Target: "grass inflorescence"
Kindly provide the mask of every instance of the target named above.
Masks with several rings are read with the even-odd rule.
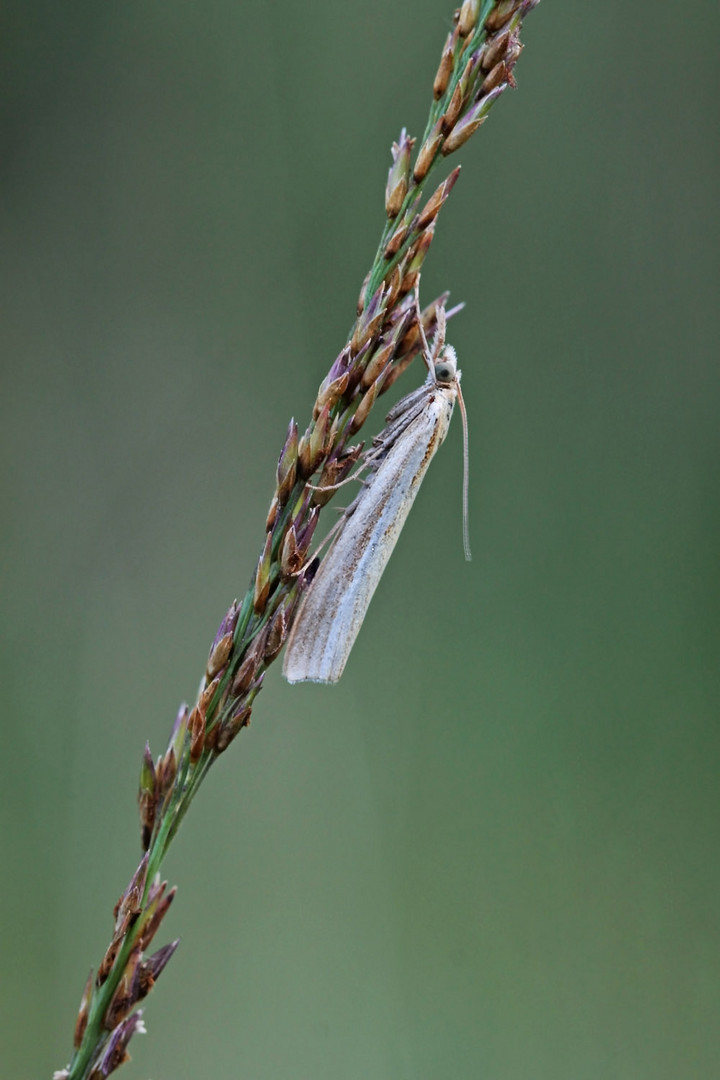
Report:
[[[540,0],[466,0],[454,15],[433,83],[433,99],[424,135],[417,141],[403,129],[393,147],[385,194],[385,222],[376,254],[361,289],[354,323],[345,343],[320,386],[309,423],[302,433],[292,419],[277,464],[275,489],[266,521],[263,545],[245,597],[230,606],[211,645],[202,683],[194,705],[180,707],[165,752],[155,760],[145,746],[138,793],[143,858],[114,910],[113,937],[97,969],[86,982],[75,1027],[73,1061],[55,1074],[56,1080],[99,1080],[110,1075],[128,1056],[127,1045],[134,1034],[145,1029],[139,1004],[146,997],[177,947],[177,940],[148,955],[149,947],[176,893],[159,876],[160,865],[196,792],[211,766],[248,724],[267,669],[284,646],[300,597],[318,565],[309,552],[321,509],[361,456],[362,444],[353,442],[377,400],[406,370],[422,346],[413,290],[433,239],[438,217],[459,176],[457,167],[426,197],[431,173],[479,129],[498,97],[514,83],[513,70],[522,47],[518,38],[523,18]],[[432,335],[448,294],[440,295],[421,312],[424,334]]]

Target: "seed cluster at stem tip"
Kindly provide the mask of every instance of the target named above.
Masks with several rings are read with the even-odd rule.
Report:
[[[179,709],[166,751],[154,761],[147,745],[141,767],[138,799],[143,859],[116,907],[113,937],[95,975],[87,979],[75,1027],[73,1060],[55,1075],[58,1080],[102,1080],[128,1058],[127,1046],[133,1034],[144,1030],[139,1002],[147,995],[177,947],[177,940],[148,956],[146,951],[176,894],[156,872],[200,783],[215,760],[250,721],[254,700],[262,686],[266,669],[285,643],[303,589],[310,583],[318,563],[309,553],[320,510],[360,458],[363,443],[353,443],[376,401],[402,375],[422,347],[412,294],[434,236],[438,215],[459,177],[456,167],[423,202],[427,178],[438,163],[461,147],[486,120],[490,108],[507,87],[515,85],[513,70],[522,48],[519,38],[522,19],[540,0],[465,0],[454,16],[433,82],[433,102],[424,136],[418,141],[403,130],[394,144],[385,192],[386,221],[377,252],[359,295],[356,319],[346,342],[319,388],[309,424],[302,434],[292,419],[277,466],[275,491],[266,522],[266,537],[245,599],[230,606],[214,638],[195,705]],[[421,312],[424,333],[430,337],[449,294],[443,293]]]

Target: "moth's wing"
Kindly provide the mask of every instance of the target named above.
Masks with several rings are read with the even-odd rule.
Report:
[[[283,664],[283,673],[289,682],[311,681],[333,683],[339,680],[377,585],[393,550],[431,459],[447,433],[456,394],[446,389],[435,389],[429,393],[426,406],[394,441],[372,475],[322,563],[303,600],[289,637]]]
[[[395,423],[404,421],[415,412],[417,406],[424,408],[427,399],[435,392],[435,382],[428,377],[426,382],[403,397],[390,409],[385,418],[386,427],[376,439],[381,439]]]

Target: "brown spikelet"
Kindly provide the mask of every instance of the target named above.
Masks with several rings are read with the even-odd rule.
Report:
[[[205,738],[205,714],[196,706],[191,712],[189,721],[190,743],[190,761],[195,764],[202,755]]]
[[[459,14],[457,27],[459,35],[465,38],[472,33],[478,21],[479,9],[479,0],[464,0]]]
[[[438,121],[433,128],[430,134],[420,150],[414,167],[413,174],[416,183],[420,183],[426,176],[442,144],[443,140],[442,121]]]
[[[451,32],[447,38],[445,46],[442,53],[440,63],[433,84],[433,93],[436,100],[440,99],[446,91],[450,77],[452,73],[454,65],[454,36]]]
[[[91,968],[83,992],[74,1031],[73,1045],[76,1049],[80,1047],[86,1029],[90,1004],[92,998],[93,988],[93,972]]]
[[[251,645],[245,658],[238,669],[233,681],[231,691],[233,697],[241,697],[248,689],[255,677],[259,662],[259,658]]]
[[[516,8],[520,6],[518,0],[499,0],[495,7],[488,15],[485,21],[485,27],[488,32],[492,33],[502,28],[509,20],[512,16]]]
[[[206,670],[206,676],[209,680],[213,680],[226,664],[232,650],[233,644],[233,633],[228,633],[223,636],[214,647],[209,658]]]
[[[349,426],[350,433],[354,435],[361,428],[368,416],[377,396],[379,385],[377,379],[365,394],[357,408]]]

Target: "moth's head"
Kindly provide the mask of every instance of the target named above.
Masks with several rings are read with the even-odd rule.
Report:
[[[449,386],[455,383],[460,376],[457,365],[457,358],[455,350],[452,345],[445,345],[442,350],[438,359],[434,365],[434,374],[436,384],[442,386]]]

